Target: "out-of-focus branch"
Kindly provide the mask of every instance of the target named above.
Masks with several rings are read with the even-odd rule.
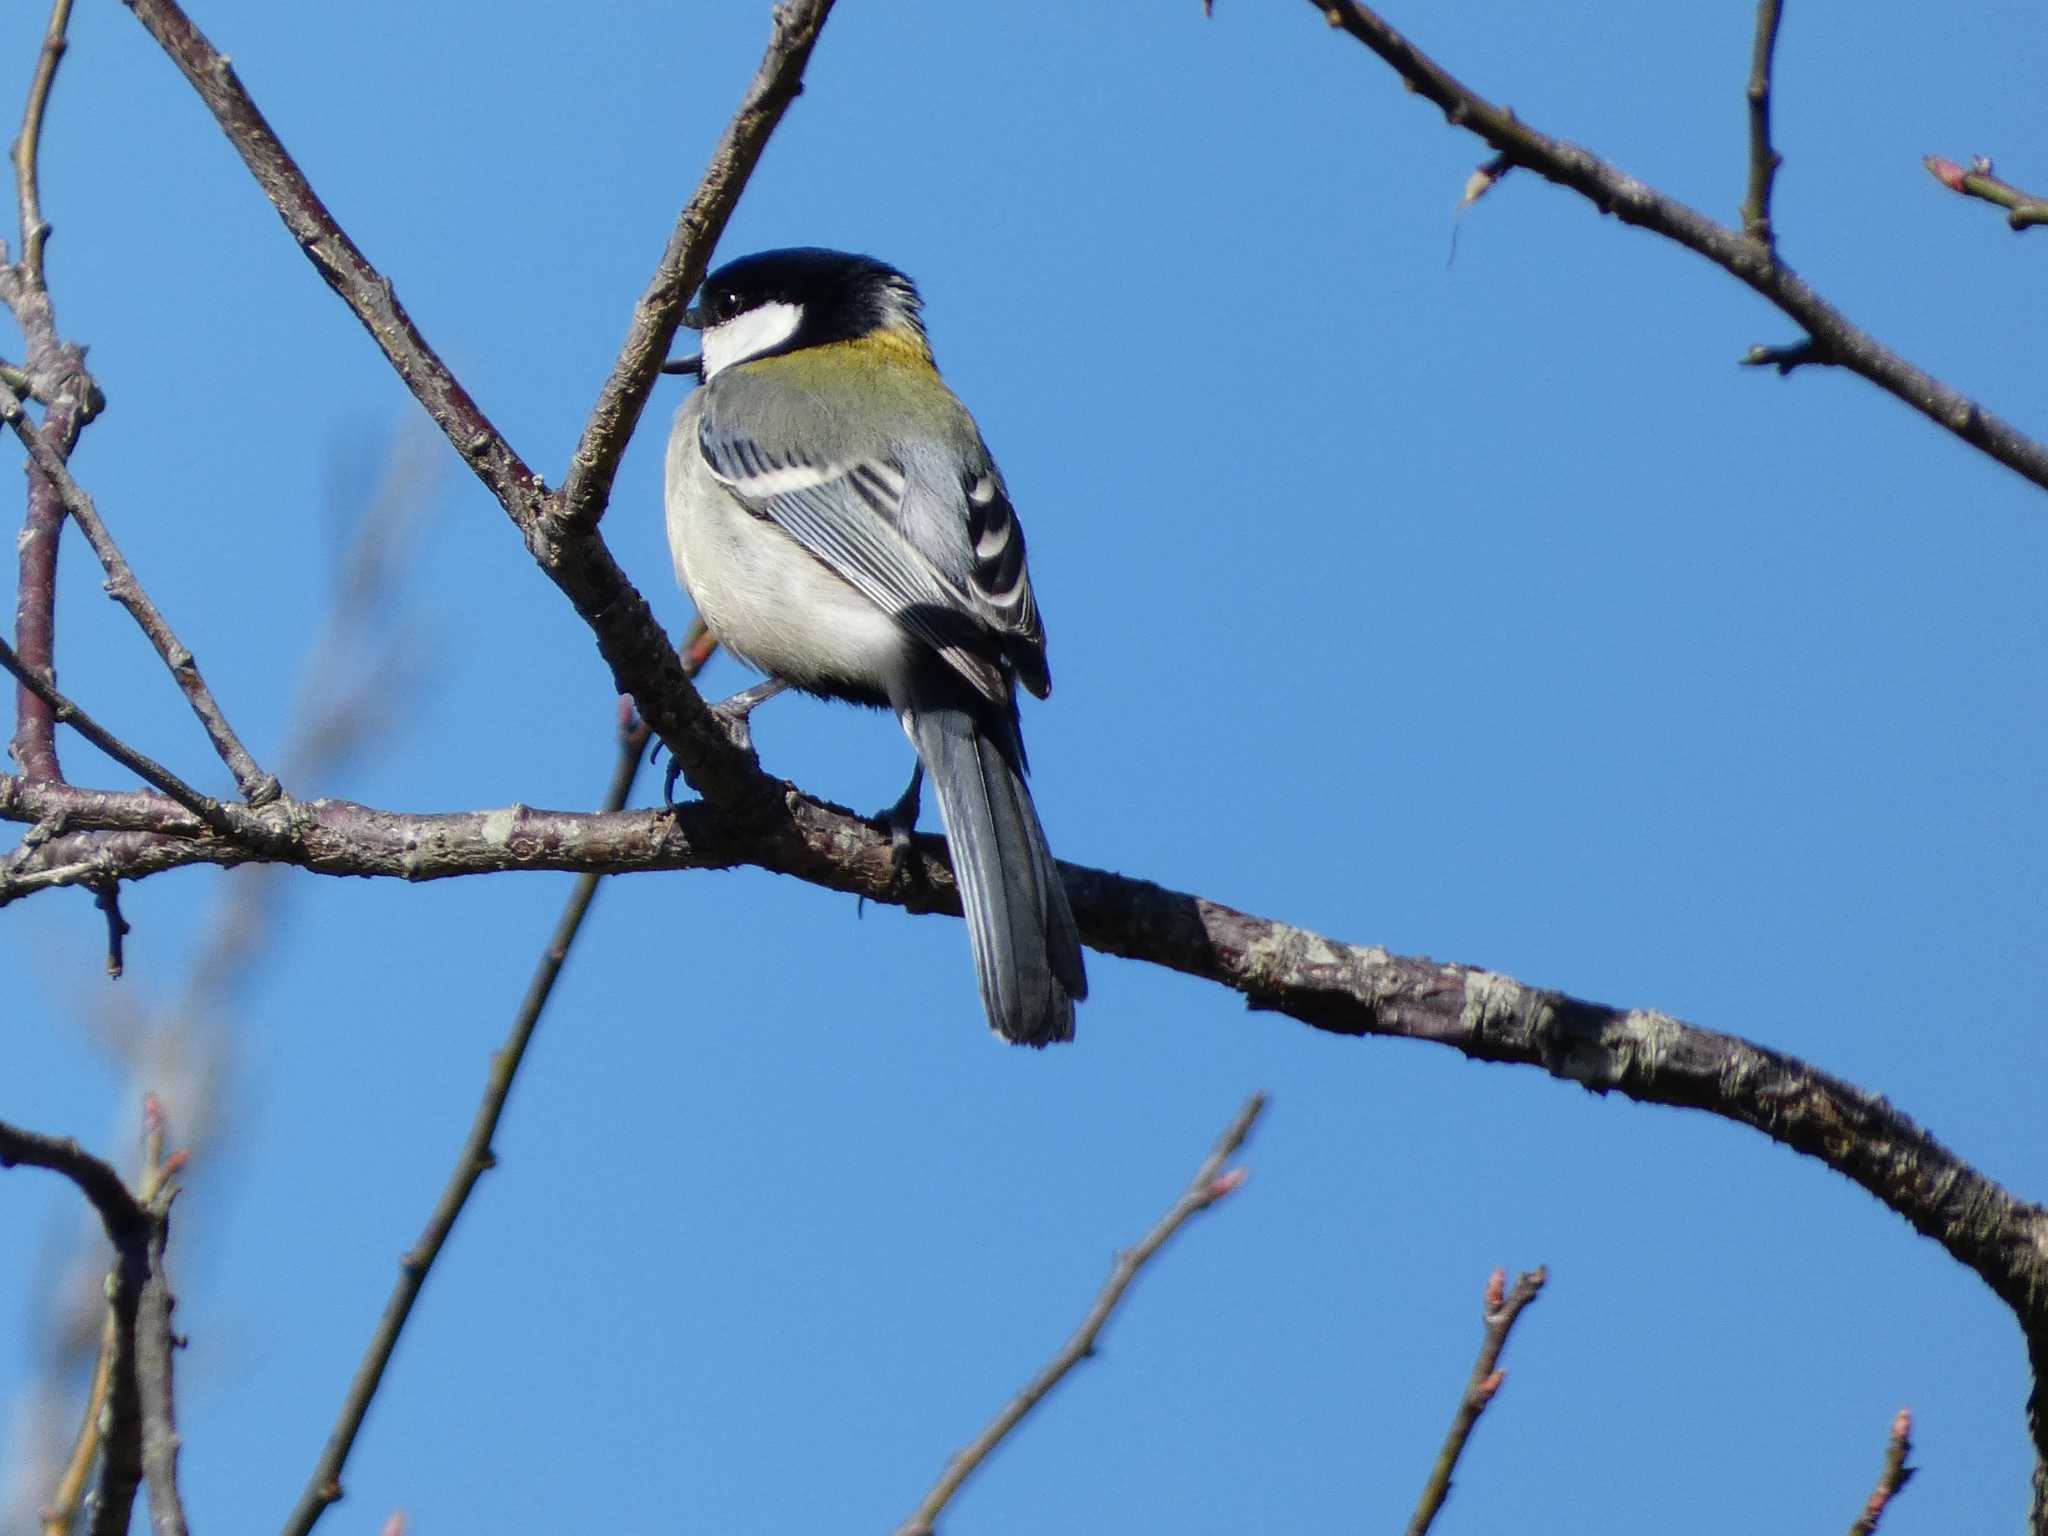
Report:
[[[1547,135],[1462,83],[1370,8],[1354,0],[1310,0],[1331,27],[1344,31],[1387,63],[1414,92],[1443,110],[1447,121],[1478,136],[1517,164],[1581,195],[1597,209],[1691,249],[1756,292],[1806,330],[1814,348],[1813,362],[1832,364],[1857,373],[1971,446],[2041,487],[2048,488],[2048,447],[1906,360],[1854,324],[1777,256],[1768,243],[1719,223],[1641,181],[1579,145]]]
[[[101,1418],[108,1400],[114,1354],[118,1344],[115,1321],[110,1312],[104,1322],[80,1427],[51,1497],[39,1513],[43,1536],[71,1536],[84,1490],[99,1450]]]
[[[1912,1420],[1910,1410],[1901,1408],[1891,1426],[1885,1459],[1877,1483],[1859,1516],[1850,1528],[1850,1536],[1874,1536],[1889,1503],[1914,1475],[1915,1469],[1906,1464],[1911,1452]]]
[[[1943,157],[1929,155],[1922,162],[1936,180],[1953,192],[1985,201],[2007,209],[2007,223],[2013,230],[2020,232],[2037,225],[2048,224],[2048,201],[2026,192],[1996,176],[1989,158],[1976,157],[1969,169]]]
[[[342,1472],[397,1343],[432,1268],[481,1176],[496,1165],[492,1144],[510,1092],[540,1018],[596,894],[602,876],[588,872],[577,880],[501,1048],[493,1056],[483,1098],[463,1149],[421,1236],[401,1259],[400,1273],[347,1393],[336,1424],[307,1485],[284,1527],[285,1536],[307,1536],[326,1508],[343,1498]],[[618,812],[628,800],[650,737],[646,726],[630,718],[621,722],[619,752],[603,804],[604,812]],[[712,652],[707,631],[699,620],[682,646],[685,668],[693,678]]]
[[[1771,196],[1775,175],[1783,160],[1771,143],[1771,98],[1773,62],[1783,0],[1758,0],[1751,72],[1746,90],[1749,118],[1749,166],[1747,195],[1741,210],[1744,232],[1767,248],[1774,247],[1774,233],[1771,222]]]
[[[1093,1355],[1097,1337],[1124,1297],[1134,1279],[1187,1222],[1239,1188],[1247,1175],[1242,1167],[1225,1172],[1224,1165],[1242,1146],[1268,1101],[1263,1093],[1254,1093],[1224,1133],[1177,1201],[1135,1246],[1117,1256],[1108,1280],[1071,1338],[1036,1376],[1003,1408],[972,1443],[955,1456],[896,1536],[931,1536],[936,1518],[973,1472],[1079,1363]]]
[[[1477,1422],[1504,1382],[1505,1376],[1497,1361],[1520,1314],[1537,1298],[1547,1280],[1547,1269],[1541,1268],[1519,1275],[1512,1292],[1507,1291],[1505,1272],[1497,1269],[1489,1280],[1485,1294],[1485,1336],[1475,1364],[1415,1512],[1407,1527],[1407,1536],[1424,1536],[1436,1519],[1450,1491],[1455,1470]]]
[[[710,256],[777,123],[800,91],[803,74],[833,0],[782,0],[773,11],[773,32],[766,56],[720,141],[701,181],[680,215],[652,279],[636,306],[627,339],[601,392],[569,466],[559,499],[559,517],[576,529],[594,526],[605,510],[619,461],[643,410],[689,298],[701,281]]]
[[[137,1316],[160,1223],[145,1200],[139,1199],[110,1165],[84,1151],[75,1140],[45,1136],[0,1123],[0,1167],[33,1166],[56,1172],[71,1180],[92,1204],[118,1257],[107,1284],[111,1319],[104,1410],[97,1423],[101,1445],[101,1466],[91,1528],[94,1536],[125,1536],[135,1493],[143,1475],[143,1412],[137,1377]]]

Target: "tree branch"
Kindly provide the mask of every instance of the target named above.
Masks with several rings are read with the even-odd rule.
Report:
[[[1848,1176],[1982,1277],[2034,1335],[2048,1342],[2048,1211],[2019,1199],[1974,1169],[1884,1100],[1777,1051],[1653,1012],[1604,1006],[1478,969],[1351,944],[1126,876],[1069,864],[1060,866],[1085,940],[1098,951],[1153,963],[1239,991],[1254,1009],[1284,1013],[1327,1033],[1430,1041],[1479,1060],[1532,1066],[1596,1092],[1705,1111],[1747,1126]],[[143,834],[137,842],[87,854],[74,848],[75,831],[41,844],[22,871],[0,876],[0,902],[55,885],[138,878],[195,863],[285,862],[326,874],[428,879],[526,869],[606,873],[751,865],[882,903],[957,914],[958,903],[940,839],[918,836],[909,894],[895,873],[888,829],[773,780],[779,818],[750,826],[700,802],[665,809],[583,814],[524,807],[415,816],[335,800],[278,802],[259,811],[223,804],[231,837],[212,837],[192,816],[154,796],[87,790],[0,774],[0,818]]]
[[[1903,1408],[1895,1418],[1890,1432],[1885,1460],[1877,1483],[1858,1518],[1850,1528],[1850,1536],[1874,1536],[1889,1503],[1913,1476],[1916,1470],[1906,1464],[1911,1452],[1911,1412]]]
[[[72,0],[54,0],[53,6],[26,103],[22,126],[11,150],[17,188],[22,249],[21,264],[26,279],[40,288],[44,283],[44,248],[51,228],[40,212],[39,154],[45,110],[54,79],[68,45],[67,32]]]
[[[1770,117],[1773,59],[1780,21],[1782,0],[1758,0],[1751,72],[1746,91],[1749,116],[1749,167],[1747,195],[1741,211],[1744,233],[1768,249],[1775,247],[1771,220],[1771,199],[1774,177],[1783,160],[1772,146]]]
[[[833,0],[782,0],[773,11],[773,33],[765,56],[694,194],[682,211],[650,283],[636,305],[628,336],[594,407],[572,460],[560,495],[558,516],[574,530],[594,526],[606,509],[617,466],[664,363],[684,306],[701,282],[711,254],[776,125],[801,90],[803,74]]]
[[[0,1168],[39,1167],[71,1179],[93,1206],[119,1258],[107,1282],[112,1326],[108,1335],[105,1410],[100,1424],[101,1466],[91,1529],[93,1536],[125,1536],[135,1494],[143,1476],[143,1414],[137,1382],[137,1311],[148,1274],[155,1224],[148,1210],[110,1165],[84,1151],[75,1140],[44,1136],[0,1122]]]
[[[360,321],[416,398],[512,519],[537,563],[592,628],[619,692],[628,694],[699,793],[726,803],[731,814],[772,814],[757,763],[722,731],[686,679],[668,638],[593,527],[569,528],[543,481],[508,444],[414,326],[391,286],[331,216],[242,86],[230,65],[172,0],[125,1],[192,83],[308,258]],[[727,130],[736,157],[714,161],[709,178],[731,178],[730,187],[700,197],[707,212],[728,209],[780,109],[755,121],[779,92],[793,93],[812,37],[826,9],[825,0],[799,0],[782,11],[763,71],[741,106],[741,117],[754,124]],[[640,314],[612,381],[639,376],[638,350],[661,327],[659,317]],[[686,251],[656,272],[701,270],[713,229],[698,229],[706,248]],[[595,429],[585,437],[604,443],[611,428]]]
[[[1969,170],[1945,158],[1930,155],[1923,158],[1923,164],[1942,185],[1959,194],[1982,200],[2008,209],[2007,225],[2017,232],[2048,222],[2048,201],[2026,192],[1994,175],[1991,160],[1978,156]]]
[[[217,831],[226,831],[230,824],[220,803],[200,793],[167,769],[119,740],[53,687],[24,662],[5,641],[0,641],[0,665],[47,707],[54,722],[68,725],[107,755],[155,787]]]
[[[540,1018],[591,905],[602,876],[587,872],[576,882],[504,1043],[493,1057],[484,1094],[463,1149],[420,1238],[401,1260],[399,1276],[347,1393],[336,1424],[307,1485],[284,1527],[284,1536],[307,1536],[327,1508],[343,1497],[342,1472],[397,1343],[433,1265],[482,1174],[496,1166],[492,1143],[515,1079]],[[643,724],[622,723],[618,759],[602,806],[605,813],[618,813],[629,797],[651,735]],[[684,644],[685,668],[693,678],[713,651],[700,621]]]
[[[1036,1376],[1005,1406],[971,1444],[956,1455],[896,1536],[931,1536],[935,1519],[974,1471],[1078,1364],[1094,1355],[1096,1339],[1139,1273],[1192,1217],[1210,1208],[1242,1185],[1245,1175],[1243,1168],[1224,1173],[1224,1165],[1243,1144],[1267,1103],[1264,1093],[1254,1093],[1202,1163],[1182,1195],[1136,1246],[1118,1255],[1106,1283],[1072,1337]]]
[[[108,576],[105,591],[126,608],[164,662],[243,796],[258,805],[277,794],[278,783],[257,765],[227,721],[201,675],[191,651],[183,646],[136,578],[86,492],[70,474],[65,460],[46,443],[18,404],[0,392],[0,414],[26,448],[33,463],[92,546]]]
[[[1813,359],[1857,373],[1974,448],[2036,484],[2048,489],[2048,448],[1895,353],[1853,323],[1761,242],[1712,220],[1687,205],[1652,188],[1581,146],[1546,135],[1464,85],[1359,0],[1310,0],[1333,28],[1341,29],[1379,56],[1419,95],[1441,108],[1450,124],[1472,132],[1517,164],[1581,195],[1603,213],[1648,230],[1699,254],[1760,295],[1804,328],[1816,349]]]
[[[1504,1382],[1505,1373],[1497,1368],[1498,1359],[1519,1316],[1539,1295],[1548,1278],[1546,1268],[1520,1274],[1512,1292],[1505,1292],[1505,1271],[1495,1270],[1486,1290],[1485,1336],[1470,1377],[1417,1508],[1407,1528],[1407,1536],[1425,1536],[1441,1510],[1451,1488],[1453,1474],[1477,1422]]]
[[[97,393],[84,369],[82,352],[61,342],[44,277],[44,250],[50,227],[40,211],[39,148],[49,96],[66,47],[71,0],[54,0],[12,154],[21,226],[22,260],[11,264],[0,247],[0,298],[16,318],[28,347],[26,365],[8,385],[46,403],[49,409],[40,437],[60,460],[68,456],[82,427],[100,407]],[[18,576],[15,641],[25,662],[43,679],[54,681],[56,573],[64,514],[46,477],[30,471],[25,522],[18,546]],[[55,722],[47,703],[24,685],[16,688],[16,725],[11,751],[22,771],[36,779],[62,780],[55,744]]]

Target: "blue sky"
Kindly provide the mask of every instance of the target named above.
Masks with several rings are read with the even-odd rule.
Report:
[[[1851,377],[1737,369],[1744,348],[1794,332],[1726,276],[1523,175],[1465,215],[1451,264],[1452,205],[1482,151],[1302,5],[845,3],[721,250],[810,242],[873,251],[920,278],[939,359],[998,454],[1029,535],[1058,689],[1024,721],[1055,850],[1315,928],[1746,1034],[1884,1093],[2016,1193],[2044,1192],[2043,695],[2048,499]],[[953,1506],[953,1531],[1387,1529],[1412,1507],[1478,1342],[1480,1289],[1493,1266],[1552,1268],[1438,1530],[1840,1528],[1867,1495],[1894,1411],[1914,1408],[1920,1471],[1888,1532],[2015,1528],[2031,1468],[2019,1332],[1981,1283],[1841,1179],[1739,1128],[1411,1045],[1331,1040],[1174,975],[1097,955],[1074,1048],[1028,1055],[987,1037],[960,927],[747,872],[619,878],[603,889],[497,1140],[499,1157],[427,1291],[324,1529],[369,1532],[402,1507],[418,1532],[887,1529],[1066,1332],[1252,1088],[1273,1093],[1244,1189],[1146,1275],[1091,1362]],[[44,156],[52,282],[110,400],[75,466],[257,755],[277,756],[329,596],[338,516],[367,497],[419,413],[297,251],[186,86],[121,6],[79,7]],[[280,7],[223,1],[194,8],[323,194],[510,441],[557,482],[648,272],[766,38],[766,4]],[[402,1251],[424,1220],[569,881],[541,875],[404,887],[296,875],[267,887],[261,952],[203,1024],[228,1045],[218,1125],[177,1209],[185,1491],[201,1529],[279,1523],[311,1467]],[[1885,2],[1842,17],[1791,7],[1780,51],[1778,220],[1784,257],[1890,344],[2024,426],[2048,430],[2033,348],[2042,249],[1929,181],[1921,155],[1985,153],[2037,188],[2039,17],[2012,3],[1942,25]],[[594,804],[610,771],[617,700],[591,640],[488,498],[436,442],[407,482],[425,514],[393,604],[411,645],[375,699],[375,750],[296,790],[412,809]],[[1461,78],[1721,219],[1741,200],[1749,7],[1536,9],[1462,2],[1390,13]],[[125,1151],[138,1081],[102,1041],[176,1000],[236,878],[195,870],[130,889],[129,976],[100,978],[100,921],[83,895],[42,895],[0,916],[9,998],[0,1117]],[[62,683],[97,716],[202,785],[228,787],[163,673],[71,541],[59,617]],[[900,733],[882,717],[783,699],[756,720],[766,765],[842,803],[884,805],[908,766]],[[0,1409],[23,1440],[45,1256],[74,1234],[74,1192],[26,1172],[0,1179]],[[681,632],[657,503],[671,380],[628,454],[604,530],[627,571]],[[41,8],[0,16],[1,101],[26,84]],[[126,782],[75,740],[64,761],[81,781]],[[750,680],[720,659],[707,692]]]

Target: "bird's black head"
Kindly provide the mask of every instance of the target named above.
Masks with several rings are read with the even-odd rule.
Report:
[[[881,334],[928,352],[921,316],[922,301],[910,279],[897,269],[871,257],[817,248],[788,248],[757,253],[729,262],[706,277],[697,304],[686,313],[684,323],[703,332],[701,377],[706,380],[733,363]]]

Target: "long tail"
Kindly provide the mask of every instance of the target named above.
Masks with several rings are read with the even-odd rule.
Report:
[[[992,1027],[1006,1041],[1040,1047],[1074,1037],[1074,1003],[1087,995],[1079,933],[1024,778],[1023,751],[1014,718],[984,702],[917,700],[901,712],[904,726],[938,794],[985,1009]]]

